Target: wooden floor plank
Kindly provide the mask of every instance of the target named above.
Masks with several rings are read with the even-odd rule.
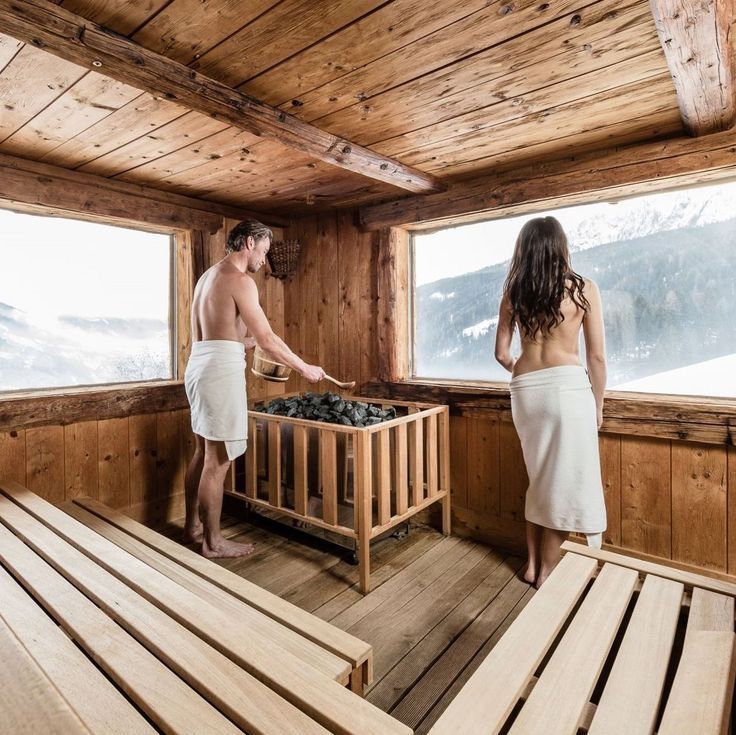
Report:
[[[15,735],[35,735],[40,732],[46,735],[77,735],[90,734],[88,730],[4,621],[0,618],[0,695],[0,708],[3,731]]]
[[[518,583],[517,574],[523,562],[512,557],[515,563],[511,564],[507,561],[495,568],[471,594],[439,625],[423,640],[411,656],[400,662],[368,695],[369,700],[380,706],[405,724],[415,728],[487,641],[528,589],[528,584]]]
[[[648,735],[654,731],[680,612],[684,589],[682,584],[651,575],[647,575],[633,613],[598,705],[589,731],[590,735],[613,735],[620,733]]]
[[[4,527],[0,525],[0,556],[5,564],[59,624],[55,637],[61,636],[81,659],[91,666],[62,632],[61,628],[73,639],[158,727],[167,732],[186,734],[195,720],[212,733],[236,733],[240,731],[98,607]],[[134,717],[122,711],[119,703],[111,696],[109,684],[93,666],[94,674],[109,686],[101,686],[81,663],[69,664],[69,654],[57,643],[51,662],[37,655],[37,659],[51,678],[60,677],[60,691],[73,690],[75,698],[85,699],[78,712],[94,733],[120,733],[153,731],[138,714],[139,728]],[[13,625],[22,625],[27,634],[32,621],[34,634],[42,629],[36,621],[41,613],[37,607],[35,616],[15,595],[12,607],[9,599],[3,598],[3,615],[13,616]],[[45,629],[42,636],[35,644],[38,648],[54,639]],[[0,590],[8,589],[8,575],[4,573],[0,577]],[[221,697],[228,705],[235,698],[225,692]],[[28,616],[22,621],[17,621],[17,612]],[[47,617],[44,627],[55,626]],[[108,730],[105,720],[113,718]],[[218,684],[227,684],[223,677]],[[88,696],[94,690],[95,697]]]
[[[313,668],[295,660],[278,647],[261,636],[230,637],[228,628],[216,632],[224,649],[226,637],[229,657],[235,659],[244,672],[257,677],[273,691],[328,728],[341,733],[373,733],[406,732],[403,727],[364,700],[355,697],[338,683],[322,675]],[[89,554],[91,546],[98,558],[105,557],[105,564],[125,566],[125,570],[119,572],[135,583],[137,589],[151,595],[154,588],[160,602],[170,581],[152,569],[139,569],[142,564],[121,550],[102,548],[110,543],[89,531],[65,514],[36,497],[3,483],[0,488],[15,499],[42,509],[45,515],[52,517],[54,528],[60,531],[70,524],[80,525],[75,531],[76,541]],[[42,538],[49,554],[58,563],[65,563],[65,573],[78,580],[80,559],[73,549],[58,538],[49,538],[45,528],[8,500],[0,499],[0,517],[27,541],[31,535],[37,544]],[[180,602],[175,615],[190,625],[198,621],[193,620],[201,606],[195,601],[192,606],[187,590],[179,589],[175,596]],[[96,599],[104,599],[109,593],[109,584],[97,579]],[[150,635],[150,628],[156,626],[149,620],[145,626],[137,629],[139,635]],[[128,600],[130,614],[135,614],[141,606],[138,601]],[[117,614],[110,604],[106,603],[107,614]],[[173,597],[166,605],[173,611],[174,603]],[[144,610],[151,615],[150,605],[143,605]],[[76,561],[73,565],[68,559],[73,556]],[[88,576],[94,575],[87,565]],[[162,615],[167,621],[174,622],[166,615]],[[94,563],[95,571],[101,571]]]
[[[2,602],[2,617],[84,724],[94,733],[108,733],[112,735],[126,735],[133,732],[143,735],[156,732],[131,704],[72,642],[54,622],[4,569],[0,566],[0,598]],[[90,691],[96,692],[94,697],[87,696]]]
[[[94,531],[184,588],[197,595],[208,605],[213,604],[231,620],[231,633],[238,636],[240,631],[258,631],[290,653],[330,677],[346,684],[352,668],[347,662],[268,617],[190,571],[172,561],[74,503],[69,503],[61,506],[64,511]]]
[[[349,660],[355,666],[361,664],[371,656],[371,649],[361,641],[320,620],[253,584],[246,579],[210,561],[174,542],[164,538],[155,532],[89,498],[76,498],[75,502],[171,559],[208,580],[252,606],[296,631],[330,651]]]
[[[597,566],[596,561],[568,553],[561,561],[530,603],[523,610],[463,688],[461,696],[457,696],[433,727],[432,734],[464,733],[481,728],[496,733],[510,713],[522,692],[593,575]],[[488,691],[493,691],[495,696],[489,698]],[[513,667],[508,665],[509,660],[516,662]]]

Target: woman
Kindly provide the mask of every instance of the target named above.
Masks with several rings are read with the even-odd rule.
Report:
[[[523,579],[539,588],[559,560],[559,548],[571,531],[585,533],[591,546],[600,547],[601,532],[606,529],[606,514],[601,480],[597,430],[601,425],[606,375],[605,342],[600,294],[596,284],[571,270],[566,234],[555,217],[534,218],[525,224],[518,235],[500,306],[495,353],[497,361],[513,374],[510,385],[513,422],[520,439],[529,480],[525,509],[528,558]],[[518,358],[511,357],[513,329],[519,328],[522,352]],[[579,338],[581,327],[584,336],[587,373],[580,363]]]

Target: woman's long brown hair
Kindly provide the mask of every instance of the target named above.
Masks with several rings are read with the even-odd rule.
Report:
[[[522,337],[533,340],[541,332],[544,336],[565,319],[560,307],[566,295],[580,308],[586,311],[591,307],[583,292],[584,279],[571,269],[567,238],[558,220],[550,216],[531,219],[522,228],[517,238],[508,274],[504,286],[504,295],[508,298],[515,318],[519,324]]]

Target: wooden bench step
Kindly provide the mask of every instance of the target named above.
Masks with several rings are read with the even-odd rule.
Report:
[[[347,684],[351,670],[350,664],[268,617],[195,574],[184,568],[77,505],[69,503],[60,508],[86,526],[182,587],[197,595],[206,604],[202,614],[206,617],[208,608],[213,605],[222,613],[230,617],[232,635],[238,635],[247,630],[258,631],[302,661],[343,684]]]
[[[191,722],[200,722],[210,733],[232,733],[234,727],[215,710],[220,710],[245,731],[284,732],[283,720],[298,722],[305,732],[324,735],[325,730],[279,696],[89,560],[30,517],[23,523],[23,511],[0,497],[0,516],[5,524],[14,515],[19,518],[25,543],[0,524],[0,559],[68,633],[81,645],[162,730],[183,733],[191,732]]]
[[[570,554],[561,560],[554,572],[521,612],[430,731],[433,735],[467,735],[471,733],[497,733],[505,722],[579,598],[585,590],[597,567],[596,560]]]
[[[589,700],[633,593],[638,577],[637,572],[607,563],[601,571],[558,645],[510,730],[511,735],[564,735],[575,732]]]
[[[40,733],[47,735],[89,735],[89,731],[3,620],[0,618],[0,698],[0,712],[2,716],[2,730],[13,735],[36,735]]]
[[[589,735],[616,735],[623,732],[629,735],[650,735],[654,730],[684,594],[684,585],[649,574],[644,583],[589,730]]]
[[[370,645],[248,581],[243,578],[120,513],[90,498],[77,498],[74,502],[104,520],[173,561],[203,578],[322,647],[349,662],[354,670],[365,666],[365,684],[372,683],[372,649]]]
[[[28,651],[74,711],[91,732],[112,735],[127,735],[132,732],[142,735],[152,735],[156,732],[135,708],[79,649],[64,632],[68,627],[60,628],[4,569],[0,566],[0,595],[2,616],[5,622]],[[46,593],[59,581],[66,587],[66,594],[75,593],[105,621],[127,639],[123,653],[137,644],[105,615],[48,567],[48,575],[58,579],[46,580]],[[0,543],[21,543],[6,531],[0,537]],[[180,682],[169,670],[159,664],[162,670]],[[131,670],[133,674],[140,670],[137,666]],[[79,625],[84,617],[74,619]],[[159,680],[161,671],[155,675]],[[136,689],[134,680],[130,683]]]

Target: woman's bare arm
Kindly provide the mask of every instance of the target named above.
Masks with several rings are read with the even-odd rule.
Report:
[[[596,403],[598,424],[599,429],[603,421],[602,414],[607,375],[604,326],[601,299],[599,290],[596,283],[586,278],[584,291],[590,307],[583,320],[583,331],[585,343],[587,369]]]
[[[511,346],[514,328],[514,323],[513,312],[508,298],[504,295],[500,303],[495,346],[495,358],[504,368],[510,372],[513,370],[517,358],[513,357],[511,353]]]

